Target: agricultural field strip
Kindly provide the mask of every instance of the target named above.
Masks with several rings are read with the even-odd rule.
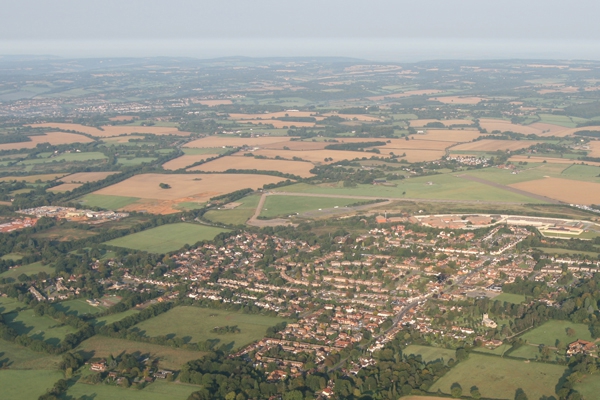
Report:
[[[523,190],[508,186],[504,185],[491,181],[476,177],[466,174],[461,174],[463,175],[458,175],[458,177],[487,185],[518,194],[530,197],[552,204],[560,204],[563,202],[547,197],[543,196]]]

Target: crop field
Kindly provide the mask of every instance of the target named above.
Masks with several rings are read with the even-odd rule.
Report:
[[[32,351],[25,347],[20,346],[11,342],[0,339],[0,365],[3,369],[8,368],[12,370],[35,369],[56,369],[62,358],[60,355],[48,355]]]
[[[59,180],[65,183],[82,183],[95,182],[106,179],[108,176],[113,175],[119,173],[119,171],[107,171],[105,172],[83,172],[71,174],[61,178]]]
[[[289,128],[293,126],[298,128],[303,127],[311,128],[316,126],[314,122],[298,122],[292,121],[270,120],[239,120],[238,123],[240,124],[263,125],[267,125],[267,124],[271,125],[275,128],[281,128],[285,129],[287,127]]]
[[[33,309],[29,309],[15,313],[10,313],[2,315],[6,324],[17,331],[21,335],[26,334],[32,338],[41,340],[56,345],[69,333],[74,333],[75,329],[67,325],[60,326],[60,323],[47,316],[35,316]]]
[[[15,143],[10,143],[0,144],[0,150],[32,149],[41,143],[49,143],[52,145],[56,145],[76,143],[88,143],[94,140],[82,135],[63,132],[49,132],[43,135],[30,136],[31,141]]]
[[[460,363],[444,376],[434,383],[429,391],[433,393],[439,390],[449,395],[453,382],[459,382],[463,389],[463,393],[467,393],[472,386],[477,386],[481,393],[482,397],[500,399],[512,399],[517,389],[522,388],[529,398],[536,399],[546,396],[554,396],[555,386],[566,369],[562,366],[538,363],[529,363],[507,359],[499,357],[471,354],[468,360]]]
[[[134,309],[131,309],[120,313],[112,314],[94,319],[90,321],[96,326],[102,326],[110,324],[118,321],[131,315],[138,314],[136,313],[140,312]]]
[[[148,337],[174,334],[175,337],[188,338],[192,342],[199,342],[210,340],[217,342],[216,347],[224,344],[228,345],[232,350],[262,338],[265,334],[267,328],[275,325],[285,320],[280,318],[249,314],[244,314],[232,311],[218,310],[187,306],[180,306],[158,316],[142,322],[136,325],[131,329],[141,333]],[[211,332],[212,328],[227,326],[236,326],[242,331],[235,334],[220,334]]]
[[[394,93],[377,96],[366,97],[368,100],[377,101],[381,101],[387,98],[400,98],[412,96],[426,95],[440,93],[441,90],[432,89],[430,90],[416,90],[408,91],[400,93]]]
[[[200,390],[200,386],[189,385],[185,384],[157,381],[141,390],[134,388],[124,388],[117,386],[99,384],[97,385],[92,385],[81,383],[77,383],[69,388],[67,392],[68,398],[76,399],[127,400],[160,400],[164,399],[185,400],[194,392]]]
[[[53,304],[53,307],[57,310],[65,313],[65,314],[78,316],[87,315],[91,315],[99,313],[105,310],[105,307],[99,306],[93,306],[89,304],[83,299],[73,299]]]
[[[192,245],[199,241],[206,240],[211,240],[218,234],[227,231],[224,229],[197,224],[181,223],[160,226],[103,243],[108,245],[133,249],[145,251],[153,253],[165,253],[179,249],[186,244]]]
[[[185,363],[202,357],[205,353],[140,342],[129,341],[124,339],[119,339],[100,336],[95,336],[82,342],[81,344],[75,351],[83,350],[92,354],[92,357],[108,357],[111,353],[115,356],[124,352],[131,353],[139,352],[141,354],[147,354],[150,358],[159,358],[159,365],[164,368],[178,370]]]
[[[32,275],[36,275],[40,272],[45,272],[51,274],[54,270],[53,266],[47,265],[42,265],[39,261],[34,263],[22,266],[16,268],[12,268],[0,274],[0,278],[14,278],[16,279],[19,275],[24,274],[29,276]]]
[[[230,113],[229,115],[230,119],[239,120],[249,120],[256,119],[265,121],[269,121],[273,118],[294,117],[318,117],[314,112],[304,111],[280,111],[282,112],[260,113],[249,114],[237,113]]]
[[[416,119],[410,121],[410,126],[415,127],[423,127],[430,123],[442,123],[444,126],[449,127],[453,125],[472,125],[474,121],[466,119],[450,119],[446,120],[426,119]]]
[[[504,151],[508,150],[512,151],[527,148],[540,142],[535,141],[529,141],[523,140],[519,141],[497,140],[480,140],[478,141],[461,144],[452,148],[452,150],[461,151],[488,151],[490,152],[500,150]]]
[[[600,141],[597,140],[589,142],[590,151],[588,152],[588,156],[593,157],[600,157]]]
[[[411,140],[399,139],[393,139],[381,140],[389,143],[384,146],[377,147],[383,152],[387,150],[392,151],[396,154],[401,153],[397,150],[437,150],[442,151],[456,143],[457,142],[425,140],[426,135],[412,135]]]
[[[173,207],[179,203],[188,202],[203,203],[216,196],[246,188],[258,189],[267,184],[281,182],[283,178],[272,176],[253,174],[141,174],[95,192],[94,195],[101,195],[130,197],[136,197],[146,200],[121,207],[126,210],[144,211],[160,214],[165,214],[177,212]],[[158,184],[165,183],[172,187],[168,189],[162,189]]]
[[[516,163],[520,162],[539,163],[546,161],[546,163],[557,164],[569,164],[571,165],[576,164],[581,162],[573,159],[565,158],[559,158],[549,157],[537,155],[528,156],[520,155],[510,157],[509,161]],[[596,162],[585,162],[586,165],[596,166],[600,166],[600,163]]]
[[[0,370],[0,380],[1,394],[2,398],[14,400],[25,400],[36,399],[40,396],[46,393],[47,389],[53,388],[55,382],[64,377],[62,372],[55,370],[15,370],[9,369],[7,370]]]
[[[282,142],[278,142],[270,144],[261,145],[261,148],[265,149],[276,150],[289,150],[300,151],[319,150],[323,150],[327,145],[332,144],[322,141],[286,141]]]
[[[577,324],[566,321],[552,320],[538,327],[523,334],[521,338],[533,344],[544,344],[548,346],[555,346],[556,340],[560,340],[565,345],[579,339],[590,341],[594,340],[591,336],[588,326],[584,324]],[[572,328],[576,333],[572,336],[567,336],[567,328]]]
[[[423,361],[427,363],[438,360],[443,360],[445,364],[451,359],[456,360],[455,350],[434,347],[428,346],[414,345],[410,345],[402,350],[403,356],[416,355],[420,355]]]
[[[480,121],[480,126],[485,129],[486,129],[489,134],[496,130],[503,132],[508,131],[524,134],[533,134],[542,135],[543,130],[530,126],[526,126],[517,124],[514,124],[507,120],[491,119],[482,118]]]
[[[34,124],[29,126],[40,128],[51,128],[74,131],[84,133],[96,137],[108,137],[124,135],[137,134],[172,135],[187,136],[191,133],[188,132],[183,132],[174,127],[161,127],[153,126],[149,127],[128,125],[124,126],[104,126],[100,129],[94,127],[77,124],[63,123],[44,123],[42,124]],[[87,138],[89,142],[92,139]]]
[[[477,104],[486,99],[481,97],[459,96],[446,96],[442,97],[438,97],[430,98],[429,100],[441,102],[445,104],[467,104],[472,105]]]
[[[536,194],[559,200],[571,204],[597,204],[600,197],[600,183],[585,182],[551,177],[543,179],[514,184],[510,186]]]
[[[82,184],[76,183],[66,183],[50,188],[46,189],[51,192],[64,192],[71,191],[81,186],[82,186]]]
[[[188,143],[183,147],[188,148],[199,148],[232,147],[240,147],[246,145],[252,147],[257,147],[269,144],[289,141],[291,137],[281,137],[275,136],[261,137],[247,138],[226,136],[228,137],[216,136],[210,136],[204,138],[195,140]]]
[[[0,297],[0,314],[3,314],[11,312],[19,308],[23,308],[27,307],[27,305],[18,301],[17,299],[5,297]]]
[[[9,176],[0,178],[0,182],[18,181],[22,181],[30,183],[33,183],[39,180],[39,181],[44,182],[51,181],[60,178],[66,175],[64,174],[38,174],[40,175],[18,176]]]
[[[492,299],[494,300],[516,304],[518,304],[523,303],[525,300],[525,296],[516,294],[504,293],[500,294]]]
[[[455,130],[431,129],[427,129],[426,133],[422,134],[411,135],[410,137],[421,140],[443,141],[450,142],[469,142],[477,138],[481,135],[479,131],[473,130]]]
[[[278,156],[287,159],[292,160],[293,157],[297,157],[316,164],[326,164],[346,160],[352,160],[358,158],[371,158],[373,155],[378,157],[381,155],[375,153],[355,151],[331,150],[298,151],[286,150],[282,151],[276,150],[269,150],[266,149],[253,152],[253,154],[267,157],[273,159]],[[325,158],[329,159],[333,160],[325,161]]]
[[[380,122],[383,120],[382,119],[376,116],[364,114],[351,114],[329,113],[325,113],[327,114],[322,114],[326,117],[332,116],[336,116],[347,120],[354,120],[364,122]]]
[[[136,197],[130,197],[110,195],[92,194],[88,194],[79,199],[83,205],[88,206],[98,207],[110,210],[116,210],[124,207],[130,204],[137,202],[140,199]]]
[[[212,154],[208,154],[194,155],[184,155],[174,159],[167,162],[162,165],[165,170],[176,170],[188,167],[198,162],[211,158],[219,157],[219,154]]]
[[[183,151],[184,155],[194,155],[215,154],[222,154],[228,151],[230,149],[225,149],[221,147],[207,148],[195,148],[185,147],[181,149]]]
[[[190,169],[190,171],[224,172],[230,169],[247,170],[276,171],[284,173],[293,174],[304,178],[314,176],[309,171],[314,168],[313,164],[307,162],[295,161],[257,159],[253,157],[239,156],[227,156],[209,162]]]

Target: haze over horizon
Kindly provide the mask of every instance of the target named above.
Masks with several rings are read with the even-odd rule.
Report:
[[[324,2],[308,0],[301,3],[266,0],[255,2],[232,0],[225,2],[195,2],[188,0],[174,0],[167,3],[159,0],[103,1],[86,1],[66,0],[56,3],[37,0],[25,0],[4,5],[5,15],[9,16],[0,27],[0,55],[44,54],[65,57],[181,56],[201,58],[232,56],[267,57],[290,56],[343,56],[385,61],[417,61],[429,59],[485,59],[512,58],[581,59],[600,60],[600,26],[593,20],[600,12],[600,3],[583,0],[572,1],[567,8],[564,1],[555,0],[519,2],[515,0],[491,3],[472,0],[454,1],[428,0],[416,2],[382,0],[370,2],[331,0]]]

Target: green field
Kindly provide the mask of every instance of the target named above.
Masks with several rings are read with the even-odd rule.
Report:
[[[132,158],[122,157],[118,157],[117,159],[117,163],[126,166],[138,165],[144,163],[150,163],[156,160],[158,158],[154,157],[138,157]]]
[[[572,250],[568,249],[556,248],[548,248],[536,247],[535,249],[551,255],[563,255],[567,254],[571,255],[576,254],[580,254],[586,256],[592,257],[593,258],[597,258],[598,254],[600,254],[600,252],[592,252]]]
[[[122,339],[118,339],[101,336],[95,336],[82,342],[76,350],[81,350],[87,353],[92,357],[105,358],[112,354],[115,356],[124,352],[131,353],[138,353],[141,355],[146,355],[151,358],[158,358],[159,362],[159,367],[174,370],[179,370],[183,364],[189,361],[201,358],[206,353],[175,348],[147,343],[130,341]]]
[[[45,163],[64,162],[83,162],[91,160],[98,160],[107,158],[103,153],[97,152],[84,152],[80,153],[67,153],[59,155],[55,157],[49,158],[41,158],[24,160],[19,164],[28,165],[41,164]]]
[[[222,154],[227,152],[228,151],[233,150],[220,147],[217,148],[182,148],[183,153],[186,155],[194,155],[215,154]]]
[[[571,165],[562,172],[562,177],[567,178],[572,178],[584,180],[588,180],[597,182],[600,181],[599,174],[600,176],[600,167],[596,166],[584,165]]]
[[[522,171],[517,174],[512,174],[512,171],[498,168],[489,168],[467,171],[466,174],[472,176],[505,185],[508,185],[533,180],[543,179],[544,176],[561,177],[562,172],[569,166],[562,164],[543,164],[530,162],[528,165],[520,167]]]
[[[519,304],[524,302],[525,300],[525,296],[521,295],[505,293],[503,293],[493,298],[493,300],[497,300],[502,302],[506,302],[515,304]]]
[[[563,321],[551,320],[536,328],[523,334],[521,338],[533,344],[543,344],[549,346],[554,346],[557,339],[561,341],[565,345],[579,339],[590,341],[594,340],[591,336],[588,326],[584,324],[575,324],[568,321]],[[567,328],[571,328],[575,330],[575,335],[569,337],[566,332]]]
[[[0,297],[0,314],[3,314],[11,312],[17,309],[18,308],[24,307],[28,307],[26,304],[22,303],[15,299],[11,298],[4,297]]]
[[[114,246],[127,248],[155,253],[164,253],[178,250],[186,244],[192,245],[203,240],[211,240],[220,233],[228,231],[224,229],[197,224],[183,223],[177,223],[161,226],[106,242],[103,244]]]
[[[485,347],[477,347],[473,349],[473,350],[477,352],[496,355],[501,356],[508,350],[512,347],[510,344],[503,344],[493,349],[489,349]]]
[[[22,259],[24,257],[20,255],[15,253],[8,253],[10,254],[6,254],[0,258],[3,260],[7,260],[18,261]]]
[[[354,199],[349,199],[309,197],[304,197],[300,196],[296,197],[290,196],[268,196],[265,202],[260,215],[263,217],[271,218],[278,217],[287,217],[291,214],[300,213],[326,208],[343,207],[347,205],[356,203],[361,201]]]
[[[35,339],[41,340],[54,345],[58,344],[67,334],[76,332],[75,329],[67,325],[60,325],[60,323],[47,316],[35,316],[33,309],[29,309],[16,313],[16,312],[5,314],[3,316],[5,323],[20,334],[26,334]]]
[[[545,114],[539,114],[540,122],[553,124],[562,126],[570,128],[575,128],[578,123],[587,121],[586,119],[582,118],[567,116],[563,115]]]
[[[584,399],[594,399],[598,398],[598,394],[600,393],[600,378],[599,380],[596,375],[592,376],[587,375],[581,382],[575,383],[574,388],[582,395]]]
[[[235,202],[240,204],[235,208],[231,209],[210,210],[202,216],[212,222],[225,224],[228,225],[240,225],[244,224],[251,218],[255,211],[260,199],[260,195],[249,195]]]
[[[119,209],[136,202],[140,198],[131,197],[117,196],[94,194],[88,194],[79,199],[83,205],[88,206],[98,207],[106,209],[113,210]]]
[[[427,363],[438,360],[443,360],[445,364],[451,359],[456,359],[455,355],[456,351],[454,350],[434,347],[417,345],[411,345],[402,350],[403,356],[416,355],[420,355],[423,361]]]
[[[169,383],[158,380],[141,390],[133,388],[126,389],[120,387],[101,384],[95,385],[90,385],[82,383],[77,383],[68,389],[67,396],[73,399],[123,400],[121,399],[134,400],[161,400],[165,399],[182,400],[186,400],[192,393],[202,388],[198,386],[176,383]]]
[[[38,353],[10,342],[0,339],[0,368],[21,369],[56,369],[62,358],[60,355],[50,355]]]
[[[35,234],[31,236],[37,238],[62,241],[69,241],[81,239],[91,237],[96,235],[97,233],[93,231],[74,228],[66,226],[56,226],[51,228]]]
[[[101,306],[95,307],[89,304],[83,299],[73,299],[54,304],[53,303],[53,307],[58,310],[70,315],[80,316],[85,315],[91,315],[99,313],[105,310],[105,308]]]
[[[562,366],[532,362],[527,363],[494,356],[488,356],[476,354],[471,354],[468,360],[460,363],[444,376],[434,383],[430,390],[433,394],[439,389],[444,393],[449,394],[453,383],[457,382],[463,387],[463,394],[468,394],[471,386],[477,386],[483,397],[498,399],[513,399],[517,389],[522,388],[530,399],[538,399],[544,396],[553,396],[555,392],[555,387],[565,370]]]
[[[53,388],[55,382],[64,377],[63,373],[55,370],[0,370],[0,397],[4,399],[17,400],[27,400],[36,399],[40,396],[46,393],[47,389]]]
[[[192,342],[202,342],[210,339],[217,341],[217,347],[224,344],[233,349],[240,347],[262,338],[265,334],[267,328],[275,325],[285,320],[280,318],[240,313],[236,312],[201,308],[197,307],[184,306],[178,307],[158,316],[135,325],[132,329],[149,337],[153,337],[165,335],[174,335],[181,338],[187,338]],[[215,327],[236,325],[242,330],[239,334],[218,334],[210,331]]]
[[[91,321],[94,325],[101,326],[107,325],[120,320],[127,317],[131,315],[137,314],[139,311],[132,309],[130,310],[97,318],[96,318]]]
[[[16,279],[19,275],[24,274],[29,276],[38,274],[40,272],[45,272],[50,275],[54,272],[54,268],[50,265],[42,265],[41,262],[36,262],[31,264],[30,264],[11,269],[0,274],[0,278],[14,278]]]

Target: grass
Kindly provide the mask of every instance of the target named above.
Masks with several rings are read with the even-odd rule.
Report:
[[[591,336],[588,326],[584,324],[575,324],[568,321],[563,321],[551,320],[536,328],[527,332],[520,337],[532,344],[543,344],[549,346],[555,346],[556,340],[560,340],[565,345],[579,339],[590,341],[594,340]],[[566,332],[567,328],[571,328],[575,330],[575,335],[570,337]]]
[[[463,393],[467,393],[472,386],[477,386],[484,398],[504,399],[513,398],[518,387],[523,389],[529,398],[537,399],[543,396],[554,396],[555,387],[565,370],[562,366],[538,363],[528,363],[498,357],[475,354],[471,354],[468,360],[460,363],[444,376],[434,383],[430,390],[433,394],[439,390],[449,395],[452,383],[459,382],[463,389]]]
[[[70,228],[65,226],[56,226],[51,228],[35,234],[31,236],[37,238],[62,241],[70,241],[82,239],[91,237],[96,235],[97,233],[93,231],[74,228]]]
[[[20,335],[26,334],[35,339],[41,340],[54,345],[58,344],[67,334],[76,332],[75,329],[67,325],[60,325],[60,323],[47,316],[36,316],[31,308],[20,312],[15,312],[3,315],[6,324],[15,330]]]
[[[154,157],[138,157],[132,158],[121,157],[117,158],[117,163],[122,165],[123,166],[127,166],[138,165],[144,163],[149,163],[153,162],[158,158]]]
[[[203,240],[212,240],[217,235],[228,230],[203,225],[186,223],[179,223],[161,226],[103,243],[108,245],[146,251],[153,253],[164,253],[177,250],[187,244],[192,245]]]
[[[579,254],[590,257],[596,259],[599,253],[595,252],[583,251],[574,250],[558,248],[546,248],[540,247],[534,249],[539,250],[547,254],[554,255],[564,255],[566,254],[570,255]]]
[[[185,211],[187,210],[191,210],[200,209],[204,207],[206,203],[188,202],[182,202],[175,205],[174,204],[174,208]]]
[[[94,319],[91,321],[94,325],[99,326],[109,325],[110,324],[121,320],[131,315],[137,314],[139,311],[132,309],[126,311],[101,317]]]
[[[222,154],[228,151],[233,150],[219,147],[216,148],[182,148],[183,153],[186,155],[194,155],[215,154]]]
[[[49,158],[39,158],[27,160],[22,161],[21,164],[26,165],[42,164],[46,163],[63,162],[83,162],[93,160],[105,159],[107,158],[103,153],[99,152],[83,152],[81,153],[67,153],[59,155],[55,157]]]
[[[0,278],[12,278],[16,279],[19,275],[24,274],[28,276],[36,275],[40,272],[45,272],[50,275],[54,272],[54,268],[50,265],[42,265],[42,263],[38,261],[38,262],[15,268],[13,268],[0,274]]]
[[[242,225],[246,223],[250,219],[254,213],[254,210],[250,209],[234,209],[230,210],[211,210],[205,213],[203,217],[208,220],[215,223],[219,223],[227,225]]]
[[[18,261],[22,259],[23,257],[24,256],[14,253],[10,253],[1,257],[2,260],[7,260]]]
[[[38,353],[10,342],[6,341],[0,339],[0,365],[2,368],[19,369],[56,369],[62,358],[62,355],[49,355]]]
[[[95,336],[79,344],[81,345],[75,351],[83,351],[92,357],[108,357],[111,353],[115,356],[124,352],[131,353],[138,353],[146,355],[152,358],[158,358],[160,367],[168,369],[176,370],[180,369],[182,365],[189,361],[201,358],[206,353],[186,350],[146,343],[130,341],[123,339],[119,339],[100,336]]]
[[[584,399],[592,399],[597,398],[600,391],[600,379],[597,379],[597,377],[592,377],[588,375],[580,382],[575,383],[574,389],[575,389],[582,395]]]
[[[512,347],[510,344],[503,344],[493,349],[489,349],[485,347],[478,347],[474,349],[473,350],[477,352],[496,355],[501,356],[508,350]]]
[[[80,198],[80,202],[86,206],[91,206],[98,207],[106,209],[113,210],[119,209],[136,202],[140,199],[133,197],[117,196],[94,194],[88,194]]]
[[[121,399],[134,400],[164,400],[162,399],[186,400],[192,393],[201,389],[201,387],[192,385],[156,381],[145,388],[141,390],[130,388],[127,389],[116,386],[99,384],[100,385],[90,385],[81,383],[77,383],[68,389],[67,394],[69,398],[78,399],[121,400]]]
[[[149,337],[154,337],[164,335],[173,335],[181,338],[188,339],[192,342],[202,342],[208,340],[216,341],[216,347],[226,344],[230,349],[235,349],[264,337],[267,328],[283,321],[281,318],[239,313],[238,312],[218,310],[186,306],[182,306],[173,309],[165,313],[136,325],[133,329]],[[215,327],[236,325],[242,330],[239,334],[218,334],[210,331]]]
[[[81,316],[84,315],[91,315],[96,314],[102,312],[105,308],[101,306],[95,307],[89,304],[83,299],[75,299],[73,300],[68,300],[63,302],[57,303],[53,305],[55,309],[69,315]]]
[[[575,164],[577,165],[572,165],[562,171],[562,178],[573,178],[585,180],[600,181],[598,177],[600,174],[600,167],[596,166],[584,165]]]
[[[403,350],[403,356],[414,355],[420,355],[423,361],[427,363],[438,360],[442,360],[446,364],[451,358],[456,360],[455,350],[434,347],[417,345],[410,345]]]
[[[261,216],[270,218],[277,217],[286,217],[291,214],[298,213],[325,208],[343,207],[347,205],[359,202],[361,200],[349,199],[308,197],[276,196],[268,196],[261,211]]]
[[[52,388],[55,382],[64,377],[63,373],[55,370],[0,370],[0,389],[1,387],[0,397],[13,400],[25,400],[36,399],[40,396],[46,393],[46,390]]]
[[[493,300],[497,300],[502,302],[506,302],[514,304],[519,304],[524,302],[525,300],[525,296],[516,294],[504,293],[501,294],[493,298]]]
[[[12,312],[19,308],[23,307],[27,307],[27,305],[13,298],[4,297],[0,297],[0,314],[3,314]]]
[[[508,185],[532,180],[543,179],[545,176],[560,177],[562,172],[567,168],[564,164],[544,164],[530,163],[527,165],[519,167],[521,172],[513,175],[511,171],[497,168],[489,168],[467,171],[465,174],[505,185]]]

